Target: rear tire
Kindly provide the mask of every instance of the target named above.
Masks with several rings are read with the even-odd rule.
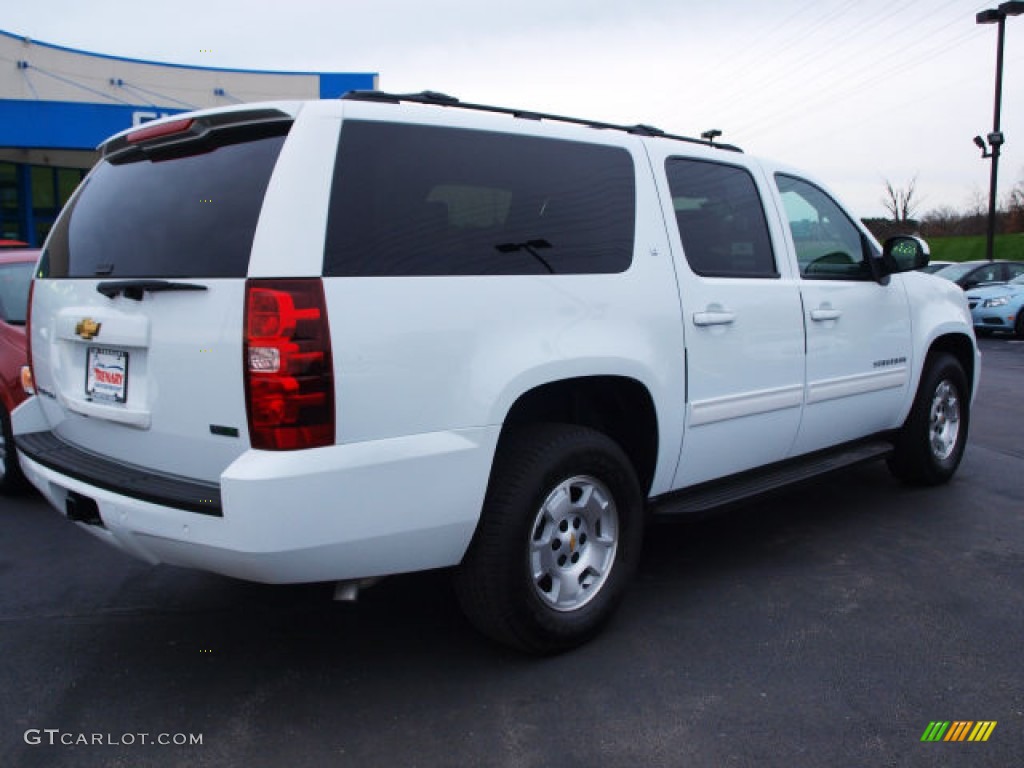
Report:
[[[970,394],[966,375],[959,361],[949,353],[939,353],[930,357],[926,364],[915,400],[908,418],[894,441],[894,454],[889,460],[889,467],[896,476],[910,483],[921,485],[935,485],[947,482],[956,471],[962,458],[967,439],[970,413]]]
[[[9,415],[4,407],[0,404],[0,494],[7,495],[12,495],[25,489],[27,482],[22,472],[17,458]]]
[[[612,615],[638,562],[643,532],[642,496],[634,469],[620,447],[604,434],[587,428],[565,425],[533,425],[508,432],[499,443],[480,522],[464,559],[455,574],[455,588],[466,616],[482,633],[499,642],[530,653],[549,654],[574,648],[592,638]]]

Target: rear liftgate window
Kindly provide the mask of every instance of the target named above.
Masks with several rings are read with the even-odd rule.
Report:
[[[192,278],[245,277],[254,234],[268,182],[285,138],[284,135],[263,136],[250,140],[234,135],[171,155],[104,160],[89,176],[58,222],[43,258],[44,277],[71,277]]]
[[[343,126],[331,197],[324,272],[326,276],[469,275],[617,273],[630,268],[635,221],[635,180],[632,156],[623,148],[508,134],[426,126],[348,121]]]

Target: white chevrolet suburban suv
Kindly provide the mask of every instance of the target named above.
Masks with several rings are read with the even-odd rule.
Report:
[[[700,512],[857,462],[884,457],[908,481],[933,484],[949,480],[962,458],[980,361],[963,292],[953,284],[913,270],[927,264],[927,247],[914,237],[893,238],[883,249],[817,180],[724,146],[665,134],[647,126],[620,126],[460,102],[440,94],[395,95],[363,91],[339,100],[242,105],[174,116],[116,135],[102,145],[102,158],[69,201],[45,244],[32,289],[26,386],[34,393],[13,415],[15,439],[23,472],[58,510],[93,534],[150,563],[170,563],[268,583],[336,581],[343,592],[378,576],[452,566],[459,599],[474,625],[498,641],[532,652],[560,651],[589,639],[610,616],[637,564],[646,515]]]

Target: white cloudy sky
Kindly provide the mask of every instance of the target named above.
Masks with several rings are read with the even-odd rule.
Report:
[[[826,180],[862,216],[880,215],[883,177],[901,185],[917,175],[923,210],[945,205],[961,208],[980,195],[987,200],[989,166],[970,139],[991,131],[997,27],[975,25],[975,12],[999,4],[960,0],[459,0],[181,0],[144,3],[113,0],[36,0],[6,5],[0,24],[8,31],[50,43],[121,56],[218,67],[318,71],[372,71],[380,73],[382,89],[396,91],[440,90],[467,100],[629,123],[645,122],[672,132],[695,134],[713,127],[747,151],[808,169]],[[1002,127],[1007,139],[1000,165],[1001,191],[1024,178],[1024,15],[1007,20]]]

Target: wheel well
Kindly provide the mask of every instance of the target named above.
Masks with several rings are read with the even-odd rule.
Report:
[[[652,397],[646,387],[635,379],[613,376],[596,376],[563,380],[542,385],[522,394],[511,407],[504,422],[503,431],[511,425],[548,422],[581,425],[602,432],[619,444],[632,463],[642,490],[647,494],[653,481],[658,451],[658,422]]]
[[[958,333],[954,333],[938,337],[933,342],[928,353],[929,357],[938,352],[947,352],[951,354],[959,361],[966,375],[969,387],[973,390],[975,361],[974,350],[974,345],[968,336]]]

